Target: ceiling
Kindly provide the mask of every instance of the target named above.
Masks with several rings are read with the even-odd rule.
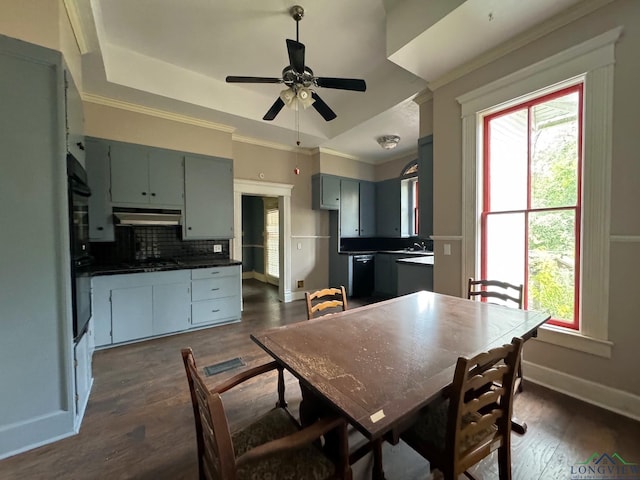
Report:
[[[294,147],[299,133],[302,148],[325,148],[372,164],[380,163],[415,152],[419,129],[418,106],[412,99],[441,76],[581,0],[428,0],[299,0],[306,13],[299,25],[300,42],[306,45],[306,62],[317,76],[363,78],[367,83],[367,92],[355,92],[316,87],[316,92],[339,116],[328,123],[312,108],[297,113],[285,107],[272,123],[261,119],[285,86],[276,84],[225,84],[226,75],[279,77],[288,60],[285,38],[296,39],[296,23],[288,13],[295,0],[74,0],[79,22],[73,29],[80,30],[83,59],[83,93],[170,112],[232,127],[235,136]],[[401,141],[395,150],[382,150],[375,138],[389,134],[400,135]]]

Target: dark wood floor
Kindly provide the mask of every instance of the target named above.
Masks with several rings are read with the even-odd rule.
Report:
[[[94,385],[80,434],[0,462],[0,479],[197,479],[197,474],[192,412],[179,349],[188,346],[193,348],[200,368],[239,356],[250,366],[270,359],[249,338],[249,334],[264,329],[305,319],[305,302],[278,303],[276,288],[249,279],[243,284],[244,309],[243,322],[100,351],[94,355]],[[528,421],[529,431],[524,437],[513,433],[513,478],[518,479],[569,479],[572,464],[585,460],[593,453],[618,453],[627,461],[640,463],[640,423],[528,383],[515,405],[516,415]],[[267,379],[253,381],[226,396],[225,401],[232,428],[275,404],[275,375]],[[402,443],[394,447],[386,445],[383,453],[387,479],[414,480],[429,478],[427,463]],[[496,458],[488,458],[474,470],[479,478],[490,479],[497,478]],[[288,376],[287,397],[292,408],[297,410],[300,394],[296,380]],[[238,371],[220,373],[208,379],[212,385]],[[364,302],[350,301],[351,308]]]

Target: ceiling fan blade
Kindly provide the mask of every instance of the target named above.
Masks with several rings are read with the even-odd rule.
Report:
[[[357,91],[363,92],[366,91],[366,81],[359,79],[339,78],[327,77],[316,77],[315,82],[319,87],[348,90]]]
[[[282,79],[273,77],[262,77],[240,76],[226,76],[226,83],[282,83]]]
[[[269,121],[273,120],[284,106],[285,104],[279,96],[266,114],[264,115],[263,120]]]
[[[314,92],[312,92],[312,98],[315,100],[312,105],[317,111],[326,121],[330,121],[336,118],[337,116],[329,106]]]
[[[304,73],[305,67],[305,47],[302,43],[289,39],[286,40],[290,64],[296,72],[300,74]]]

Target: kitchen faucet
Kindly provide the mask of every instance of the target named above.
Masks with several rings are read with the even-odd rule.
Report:
[[[415,242],[414,242],[413,246],[416,247],[420,250],[426,250],[426,246],[425,246],[424,242],[419,243]]]

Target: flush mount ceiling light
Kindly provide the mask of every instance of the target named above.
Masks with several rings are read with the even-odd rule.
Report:
[[[377,138],[377,141],[383,149],[388,150],[396,148],[400,140],[400,137],[396,135],[384,135]]]

